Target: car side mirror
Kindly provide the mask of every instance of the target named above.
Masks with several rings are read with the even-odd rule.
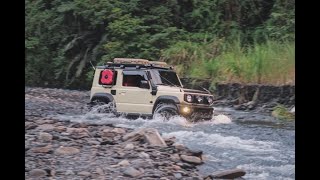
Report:
[[[150,88],[149,84],[147,80],[141,80],[140,83],[140,88],[146,89],[150,89]]]

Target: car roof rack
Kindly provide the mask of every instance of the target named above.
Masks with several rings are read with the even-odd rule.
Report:
[[[151,61],[144,59],[125,58],[114,58],[113,62],[108,62],[102,66],[97,66],[98,69],[112,68],[129,69],[173,69],[173,67],[168,65],[166,62],[156,61]]]

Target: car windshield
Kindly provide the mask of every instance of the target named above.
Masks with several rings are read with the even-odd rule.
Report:
[[[150,71],[151,77],[154,84],[159,85],[163,85],[176,86],[181,87],[180,81],[179,81],[178,77],[174,71],[168,70],[162,70],[154,69]]]

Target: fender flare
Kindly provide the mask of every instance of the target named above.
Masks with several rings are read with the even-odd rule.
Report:
[[[107,102],[111,102],[115,100],[114,99],[112,95],[108,93],[95,93],[92,97],[90,101],[91,104],[93,102],[91,101],[98,99],[102,99]]]
[[[155,110],[157,106],[160,102],[166,102],[171,103],[177,105],[175,104],[180,104],[180,103],[179,99],[175,96],[171,96],[163,95],[164,96],[159,96],[156,100],[153,107],[152,113],[154,113]],[[178,106],[177,107],[178,109]]]

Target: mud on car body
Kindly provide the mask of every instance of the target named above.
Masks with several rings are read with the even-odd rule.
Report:
[[[155,61],[150,61],[143,59],[115,58],[113,61],[108,63],[103,66],[96,66],[90,96],[90,102],[92,105],[101,104],[109,104],[108,111],[118,114],[123,114],[145,116],[153,117],[159,114],[167,119],[172,116],[179,115],[191,120],[212,119],[213,109],[212,105],[213,101],[213,96],[209,92],[183,88],[180,79],[173,69],[163,62]]]

